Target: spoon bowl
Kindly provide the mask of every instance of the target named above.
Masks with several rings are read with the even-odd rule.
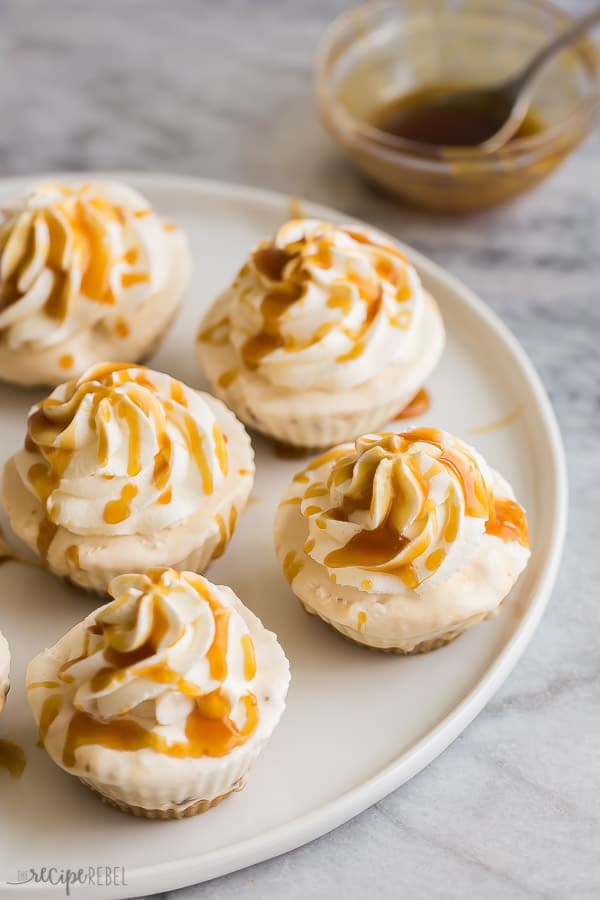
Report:
[[[575,20],[546,0],[395,0],[383,3],[369,2],[342,15],[326,32],[318,56],[316,82],[318,107],[324,124],[337,143],[366,176],[389,193],[415,205],[442,212],[466,212],[492,206],[525,191],[548,175],[587,135],[596,123],[600,106],[600,54],[591,39],[583,39],[553,58],[543,67],[535,84],[535,101],[531,109],[540,125],[535,131],[522,131],[505,145],[488,153],[475,146],[436,146],[390,134],[377,125],[380,109],[412,94],[443,84],[456,86],[457,91],[488,90],[490,85],[504,85],[551,39],[562,33]]]

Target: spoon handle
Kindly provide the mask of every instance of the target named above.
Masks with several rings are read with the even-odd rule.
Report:
[[[597,7],[587,14],[580,18],[570,27],[558,35],[556,39],[546,45],[535,55],[521,72],[510,83],[510,91],[516,96],[522,91],[537,74],[539,69],[544,65],[549,58],[578,39],[595,24],[600,22],[600,7]]]

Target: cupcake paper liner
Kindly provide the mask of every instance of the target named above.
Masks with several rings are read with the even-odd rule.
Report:
[[[498,614],[498,610],[474,616],[470,616],[468,620],[457,623],[447,631],[428,638],[417,636],[403,640],[396,638],[383,638],[374,636],[331,619],[311,607],[301,599],[298,600],[308,614],[317,616],[343,636],[354,643],[372,650],[394,653],[401,655],[414,655],[428,652],[445,646],[460,636],[472,626]]]
[[[355,439],[358,435],[374,432],[393,419],[403,407],[411,401],[416,392],[412,387],[408,393],[398,394],[392,398],[367,408],[346,412],[342,412],[337,415],[310,413],[303,417],[275,415],[261,411],[259,416],[236,394],[220,391],[221,398],[245,424],[269,436],[282,443],[300,447],[320,449]]]
[[[85,777],[79,772],[73,771],[86,786],[108,803],[132,814],[152,818],[181,818],[205,811],[245,785],[251,767],[268,740],[264,738],[259,740],[250,739],[230,754],[220,759],[218,766],[194,766],[195,760],[190,760],[177,779],[161,780],[157,778],[152,781],[137,779],[135,783],[127,784],[118,780],[121,770],[117,762],[114,766],[104,767],[102,773],[86,772]]]

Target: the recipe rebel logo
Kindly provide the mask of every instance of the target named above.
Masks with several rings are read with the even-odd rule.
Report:
[[[6,881],[4,884],[17,887],[34,884],[42,884],[64,889],[65,895],[69,897],[77,892],[77,888],[99,887],[108,889],[127,886],[126,869],[121,866],[94,866],[82,867],[74,869],[48,866],[37,868],[33,867],[18,870],[14,879]]]

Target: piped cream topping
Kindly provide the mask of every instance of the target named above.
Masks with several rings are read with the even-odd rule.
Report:
[[[299,501],[302,515],[308,520],[308,538],[303,551],[325,567],[335,583],[355,586],[366,592],[390,593],[414,590],[442,582],[464,567],[475,554],[484,532],[529,547],[526,513],[513,499],[493,496],[489,470],[484,460],[474,449],[449,433],[422,427],[399,434],[371,434],[358,438],[355,443],[341,445],[314,460],[296,479],[300,490]]]
[[[272,239],[258,245],[228,291],[229,301],[226,319],[200,332],[199,341],[212,343],[229,342],[236,349],[242,368],[257,372],[274,386],[294,390],[313,388],[336,390],[365,382],[392,362],[401,360],[410,350],[414,332],[423,313],[424,297],[420,280],[414,268],[388,238],[372,230],[356,226],[340,227],[314,219],[291,220],[278,230]]]
[[[223,757],[248,740],[257,728],[259,717],[257,700],[253,691],[257,670],[253,639],[244,620],[235,605],[235,594],[195,574],[160,567],[143,574],[121,576],[113,580],[108,590],[115,600],[100,610],[86,626],[74,632],[70,657],[59,667],[55,682],[27,685],[30,692],[43,687],[48,691],[39,720],[40,735],[43,742],[58,716],[68,715],[62,750],[62,764],[67,768],[75,767],[78,748],[92,744],[112,750],[129,751],[148,750],[176,758]]]
[[[0,211],[0,338],[13,350],[26,344],[41,347],[52,346],[102,321],[119,335],[127,326],[127,316],[165,284],[169,276],[169,250],[165,227],[146,201],[137,191],[117,182],[103,182],[70,186],[57,183],[38,184],[23,200]]]
[[[190,516],[218,489],[230,471],[226,438],[202,395],[166,374],[127,364],[107,363],[91,367],[80,377],[61,385],[30,411],[25,448],[15,456],[16,467],[25,486],[42,503],[45,519],[41,522],[38,549],[43,557],[58,525],[76,534],[118,535],[127,534],[151,535]]]

